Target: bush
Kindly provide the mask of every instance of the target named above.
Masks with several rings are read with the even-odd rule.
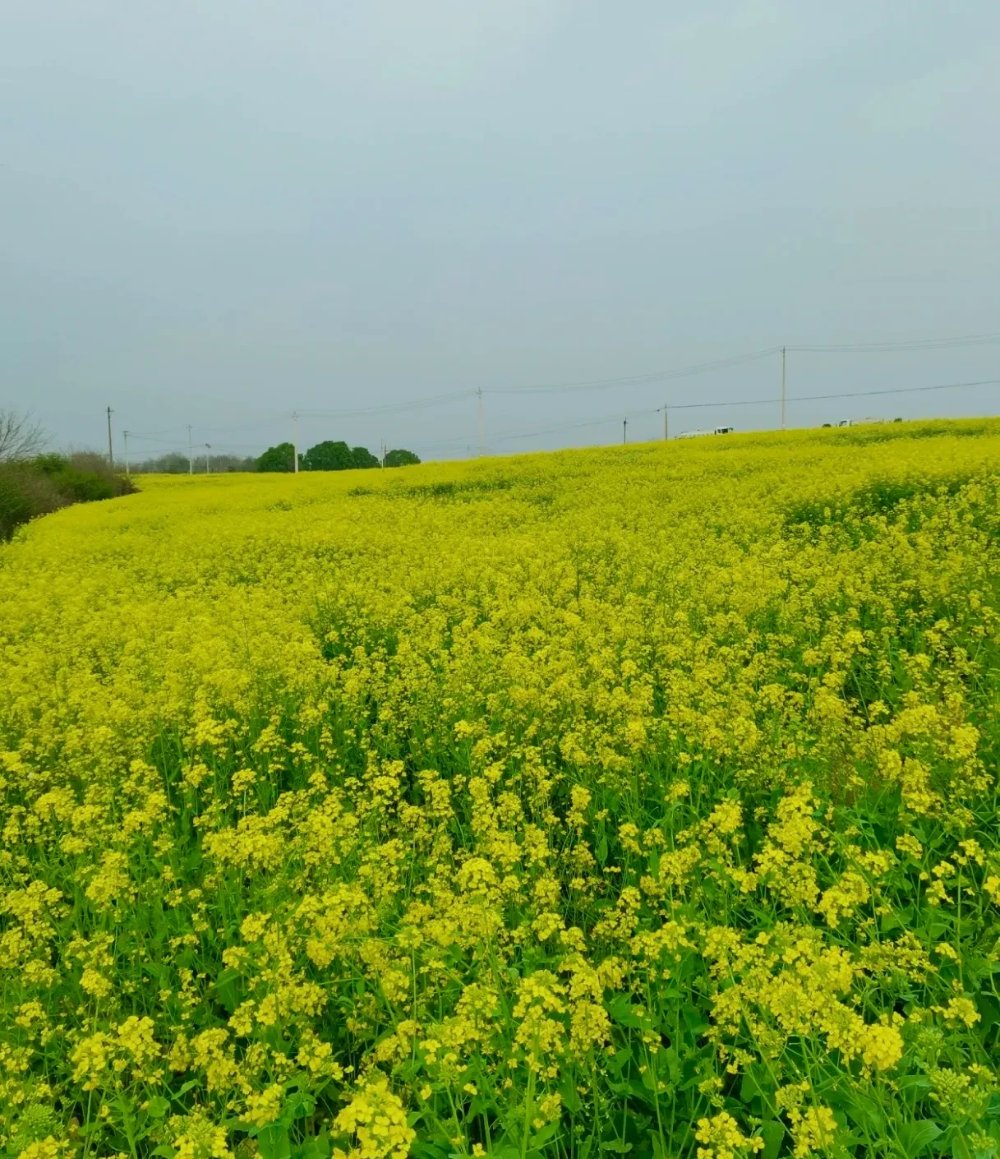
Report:
[[[72,503],[100,500],[131,493],[137,490],[129,480],[117,474],[102,456],[84,452],[70,455],[46,454],[27,462],[0,464],[0,541],[9,539],[18,526],[40,515],[47,514]]]
[[[23,485],[23,469],[9,465],[0,465],[0,539],[9,539],[16,527],[30,519],[33,513]]]

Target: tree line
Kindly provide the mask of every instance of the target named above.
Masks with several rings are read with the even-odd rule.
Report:
[[[299,469],[307,471],[327,471],[405,466],[419,463],[421,459],[414,453],[404,448],[387,451],[382,461],[364,446],[350,447],[346,442],[327,440],[315,445],[299,456]],[[277,472],[290,472],[295,470],[295,449],[292,443],[285,442],[267,449],[256,461],[258,471]]]
[[[295,468],[295,450],[292,443],[284,442],[271,447],[257,457],[205,452],[190,459],[180,452],[172,452],[132,464],[131,470],[136,473],[153,473],[176,474],[209,471],[214,473],[249,472],[293,472]],[[381,460],[364,446],[350,447],[346,442],[325,440],[310,448],[299,456],[299,470],[304,471],[325,471],[405,466],[419,463],[420,459],[414,452],[400,448],[387,451]]]
[[[103,455],[96,452],[46,453],[47,435],[26,416],[0,409],[0,542],[10,539],[17,527],[37,517],[73,503],[105,499],[134,492],[131,480]],[[238,471],[291,472],[295,470],[295,449],[291,443],[280,443],[254,458],[209,453],[202,468],[200,455],[196,462],[179,453],[170,453],[132,465],[131,472],[187,473],[192,470],[210,470],[217,473]],[[349,447],[346,442],[326,440],[313,446],[298,458],[300,471],[326,471],[404,466],[421,462],[417,454],[405,449],[390,450],[380,459],[364,447]]]

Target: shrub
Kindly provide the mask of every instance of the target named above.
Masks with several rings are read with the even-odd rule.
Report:
[[[9,465],[0,465],[0,538],[9,539],[16,527],[31,518],[32,510],[23,485],[24,472],[21,468]]]
[[[46,454],[27,462],[0,464],[0,540],[8,540],[18,526],[40,515],[47,514],[72,503],[106,499],[134,492],[136,488],[129,480],[117,474],[101,455],[83,452],[70,455]]]

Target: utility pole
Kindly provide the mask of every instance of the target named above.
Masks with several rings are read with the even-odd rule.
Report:
[[[479,457],[485,456],[484,433],[484,412],[483,391],[481,387],[477,389],[478,403],[478,425],[479,447]]]
[[[783,431],[786,425],[786,346],[781,347],[781,389],[780,412],[780,426]]]
[[[623,445],[627,444],[627,425],[628,421],[626,417],[623,421]]]
[[[193,475],[193,465],[194,461],[193,456],[192,427],[189,423],[187,427],[188,434],[189,460],[189,475]]]
[[[206,474],[210,474],[210,456],[211,444],[207,443],[204,444],[206,452],[205,458],[206,464]]]
[[[381,443],[381,449],[380,466],[383,470],[385,469],[386,449],[386,445],[383,439]]]
[[[664,404],[662,409],[663,413],[663,437],[666,442],[669,437],[668,408],[668,404]]]
[[[297,411],[292,415],[294,425],[293,448],[294,473],[299,473],[299,416]]]
[[[107,424],[109,465],[113,468],[114,464],[113,449],[112,433],[111,416],[113,412],[111,407],[107,406]]]
[[[128,446],[128,440],[129,432],[127,431],[123,431],[124,445],[124,458],[126,479],[130,478],[130,470]]]

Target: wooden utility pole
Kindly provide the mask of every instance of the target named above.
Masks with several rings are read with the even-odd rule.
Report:
[[[111,416],[112,416],[112,409],[109,405],[107,408],[107,422],[108,452],[109,464],[113,469],[114,463]]]

